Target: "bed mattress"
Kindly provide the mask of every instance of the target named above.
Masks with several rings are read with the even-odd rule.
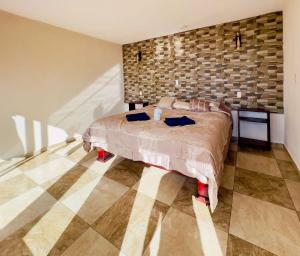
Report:
[[[95,147],[100,147],[115,154],[137,161],[141,161],[155,165],[161,166],[169,170],[175,170],[183,174],[197,179],[201,181],[205,178],[208,184],[208,192],[212,212],[218,203],[217,195],[224,165],[224,159],[226,155],[231,136],[232,117],[219,112],[193,112],[185,110],[172,109],[172,110],[163,109],[160,121],[153,121],[154,107],[149,106],[139,110],[131,111],[130,113],[146,112],[152,119],[147,121],[128,122],[126,119],[126,113],[116,115],[100,119],[92,123],[83,136],[83,140],[90,143]],[[184,115],[194,120],[197,124],[180,127],[169,127],[162,121],[167,117],[180,117]]]

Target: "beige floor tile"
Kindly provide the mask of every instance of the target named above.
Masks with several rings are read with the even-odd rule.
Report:
[[[21,174],[6,180],[0,183],[0,205],[29,190],[37,186],[34,182],[23,174]]]
[[[238,152],[237,157],[237,162],[236,166],[241,168],[258,172],[270,175],[281,177],[281,174],[279,168],[275,159],[248,153]]]
[[[221,182],[221,186],[228,189],[233,190],[234,182],[235,167],[233,166],[225,165],[224,167],[223,174]]]
[[[104,177],[99,177],[94,179],[89,183],[84,186],[64,199],[62,203],[70,209],[84,220],[91,225],[125,193],[129,188],[108,178]]]
[[[81,163],[86,161],[90,159],[96,159],[97,155],[97,151],[95,150],[93,150],[88,153],[84,150],[82,146],[81,146],[78,148],[73,152],[72,152],[67,156],[66,157],[71,160],[77,163]]]
[[[234,193],[230,229],[230,233],[255,245],[275,254],[282,255],[299,255],[300,247],[300,224],[296,212],[286,208],[267,202],[244,195],[238,193]]]
[[[35,187],[25,192],[0,206],[0,230],[1,228],[0,236],[0,240],[1,240],[8,236],[26,224],[32,221],[39,216],[45,212],[55,204],[56,200],[41,188],[39,187]]]
[[[97,161],[97,159],[92,158],[86,161],[84,161],[80,164],[96,172],[100,175],[102,175],[110,169],[122,162],[125,159],[119,156],[115,156],[109,160],[105,162]]]
[[[93,256],[97,255],[110,256],[116,255],[116,256],[120,255],[121,256],[123,254],[119,254],[119,250],[104,238],[91,228],[89,228],[86,232],[75,241],[62,255],[65,256],[72,256],[76,255],[81,256],[79,255],[86,256]]]
[[[11,170],[15,168],[26,161],[26,158],[24,157],[16,157],[18,158],[13,158],[9,160],[4,160],[0,159],[0,175],[1,175],[6,172],[6,171]]]
[[[77,232],[75,233],[73,228],[70,229],[74,232],[68,232],[68,230],[76,217],[74,213],[60,203],[58,202],[36,223],[24,237],[23,239],[26,245],[34,255],[42,256],[47,255],[55,248],[62,237],[67,237],[68,240],[74,241],[88,228],[88,224],[80,223],[81,228],[83,229],[82,232]],[[57,250],[59,251],[63,250],[63,245],[60,245],[61,248]],[[75,236],[73,239],[69,236]],[[66,236],[66,232],[70,233]],[[63,244],[65,243],[62,240],[61,242]],[[83,222],[80,219],[79,222]]]
[[[24,172],[25,174],[26,175],[38,184],[40,185],[54,179],[55,178],[63,175],[69,171],[75,164],[70,160],[62,158],[55,158],[57,159],[50,160],[35,167]]]
[[[296,210],[299,211],[300,211],[300,182],[297,182],[289,180],[285,180],[290,194],[295,206]]]
[[[61,147],[57,150],[54,150],[54,153],[61,156],[67,156],[71,154],[81,147],[82,147],[82,141],[77,141],[77,140],[70,143],[67,143],[65,146]]]
[[[25,172],[41,166],[42,165],[44,165],[56,159],[60,158],[60,156],[54,154],[48,151],[38,155],[28,158],[22,165],[18,166],[19,169]]]
[[[20,169],[16,168],[15,169],[4,171],[3,170],[0,174],[0,183],[10,179],[23,173]]]
[[[281,150],[283,149],[273,149],[273,152],[276,159],[280,160],[291,161],[291,158],[287,151],[285,149]]]
[[[152,198],[160,201],[168,205],[171,205],[178,193],[186,179],[186,177],[177,173],[164,170],[154,167],[144,168],[142,176],[140,180],[133,188],[139,192],[144,194]]]
[[[144,255],[161,255],[163,256],[170,255],[174,256],[179,255],[226,255],[227,237],[227,233],[224,232],[215,228],[210,217],[209,211],[206,206],[195,202],[199,205],[199,209],[196,205],[197,219],[183,213],[173,208],[170,209],[162,222],[161,227],[159,227],[149,245]]]

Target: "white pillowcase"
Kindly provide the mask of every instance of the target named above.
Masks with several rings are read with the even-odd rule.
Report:
[[[168,109],[172,109],[174,103],[176,99],[175,97],[165,97],[161,98],[161,99],[158,104],[158,107],[164,109],[162,108]]]
[[[186,110],[190,110],[190,103],[178,100],[177,99],[173,105],[173,108],[178,109]]]

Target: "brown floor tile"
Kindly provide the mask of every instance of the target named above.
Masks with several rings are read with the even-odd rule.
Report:
[[[285,149],[284,145],[279,143],[272,143],[271,146],[272,149],[283,149],[281,150]]]
[[[29,230],[23,238],[24,241],[28,247],[34,255],[59,255],[85,232],[89,227],[87,223],[86,223],[72,212],[58,202],[52,208],[41,217],[39,221],[34,224]]]
[[[227,256],[272,256],[275,255],[271,253],[246,241],[235,236],[231,235],[228,236],[227,252]]]
[[[149,197],[141,193],[138,193],[134,190],[130,190],[123,196],[92,225],[95,230],[119,249],[127,246],[131,241],[127,241],[135,238],[137,239],[136,244],[138,244],[142,241],[143,245],[142,249],[144,250],[152,238],[154,232],[160,215],[164,216],[169,208],[170,207]],[[125,235],[126,237],[126,244],[124,245]]]
[[[56,243],[48,255],[49,256],[61,255],[67,248],[73,244],[73,242],[77,240],[82,234],[86,232],[89,227],[90,226],[79,217],[75,215],[74,217]]]
[[[197,196],[198,191],[197,188],[197,179],[187,178],[181,189],[177,195],[172,205],[172,207],[176,209],[192,216],[195,217],[195,213],[194,212],[192,198],[193,196]]]
[[[227,189],[220,186],[218,196],[218,204],[215,210],[211,215],[214,223],[217,227],[226,232],[228,231],[230,222],[230,216],[232,201],[232,194],[233,194],[232,190]],[[191,216],[196,217],[193,205],[193,196],[197,196],[197,183],[195,179],[188,179],[185,183],[180,191],[177,196],[172,205],[172,207]]]
[[[15,256],[20,255],[25,256],[34,255],[32,252],[32,248],[29,248],[24,238],[29,231],[41,220],[43,216],[37,218],[33,221],[27,224],[0,242],[0,249],[1,255]],[[69,247],[77,238],[87,230],[89,226],[82,220],[79,217],[75,216],[70,223],[51,250],[47,255],[61,255],[65,249]]]
[[[297,182],[289,180],[285,180],[289,193],[293,201],[295,207],[297,211],[300,211],[300,182]]]
[[[76,182],[87,170],[88,169],[80,165],[77,165],[72,168],[65,174],[59,178],[56,182],[47,189],[47,192],[52,195],[55,199],[59,200]]]
[[[300,177],[299,172],[297,168],[294,163],[287,161],[281,160],[277,160],[278,165],[281,172],[283,178],[300,182]]]
[[[293,203],[289,195],[284,179],[264,174],[246,170],[240,168],[236,168],[235,177],[234,191],[257,198],[263,200],[267,201],[292,209],[294,209]]]
[[[228,232],[230,224],[231,209],[232,205],[233,195],[233,191],[221,187],[219,188],[218,199],[218,204],[215,210],[212,214],[212,219],[215,226],[226,232]]]
[[[25,193],[29,190],[37,186],[34,182],[23,174],[21,174],[6,180],[0,183],[0,205],[12,199],[17,196]]]
[[[163,256],[167,255],[178,256],[196,256],[225,255],[227,244],[227,233],[214,227],[211,221],[208,208],[204,205],[196,201],[195,204],[195,208],[197,212],[197,218],[194,218],[186,214],[171,207],[161,224],[161,229],[159,233],[155,235],[144,255],[144,256],[153,255]]]
[[[0,249],[1,255],[12,256],[20,255],[25,256],[31,256],[32,254],[30,250],[27,246],[25,242],[24,243],[23,238],[30,229],[37,223],[40,218],[38,218],[33,221],[27,224],[9,236],[4,239],[4,240],[0,241]]]
[[[234,143],[231,143],[229,147],[229,150],[236,151],[238,151],[238,144]]]
[[[280,160],[291,161],[292,161],[292,160],[288,152],[286,151],[288,150],[282,149],[273,149],[273,153],[276,159]]]
[[[126,186],[131,187],[137,183],[140,179],[143,171],[144,166],[146,165],[141,162],[132,161],[130,160],[126,159],[112,168],[105,173],[105,176],[122,184]]]
[[[0,233],[0,255],[62,255],[74,255],[79,252],[88,255],[131,255],[148,255],[157,245],[157,255],[213,255],[210,250],[215,248],[212,244],[216,241],[216,247],[221,246],[221,251],[229,256],[246,255],[263,255],[272,256],[272,252],[279,255],[296,255],[300,247],[300,205],[299,192],[300,176],[296,167],[283,145],[272,145],[272,151],[261,151],[246,147],[240,148],[232,143],[225,162],[226,166],[218,196],[219,202],[215,211],[211,214],[208,207],[201,204],[193,198],[197,195],[197,180],[187,177],[169,180],[172,173],[161,179],[160,172],[152,173],[145,177],[144,163],[127,160],[116,162],[114,166],[100,164],[88,170],[90,164],[83,166],[74,164],[91,162],[91,156],[95,157],[95,152],[87,155],[79,148],[69,146],[61,149],[54,154],[49,151],[33,158],[17,169],[1,177],[0,194],[0,203],[6,204],[16,198],[24,196],[24,211],[22,202],[17,202],[2,211],[4,229]],[[94,223],[91,228],[85,220],[76,214],[81,204],[87,205],[86,212],[93,217],[88,223]],[[157,201],[158,197],[151,196],[156,187],[150,186],[157,180],[165,200]],[[122,188],[112,202],[111,191],[117,184]],[[135,189],[143,180],[146,186],[138,193]],[[102,185],[94,188],[99,178]],[[102,209],[100,215],[92,209]],[[99,196],[106,200],[99,203]],[[62,201],[58,203],[52,196]],[[67,153],[68,157],[61,157]],[[101,173],[94,171],[101,169]],[[47,193],[41,188],[47,189]],[[107,205],[102,204],[107,201]]]
[[[228,189],[233,190],[234,182],[235,171],[235,167],[233,166],[225,165],[224,168],[221,182],[221,186]]]
[[[235,166],[237,157],[237,152],[232,150],[229,150],[227,156],[226,161],[225,159],[225,164]]]
[[[25,244],[29,242],[25,238],[27,233],[39,223],[43,217],[42,215],[31,222],[27,224],[6,238],[0,242],[0,249],[1,255],[15,256],[20,255],[24,256],[35,255],[32,251],[33,248],[35,252],[39,251],[39,244],[37,243],[35,248],[33,247],[34,240],[30,240],[31,244]],[[69,224],[51,250],[47,255],[60,255],[80,236],[88,229],[89,225],[78,217],[74,215],[74,217]],[[51,230],[50,226],[48,231]]]
[[[272,151],[270,149],[269,151],[267,150],[255,149],[257,148],[243,146],[242,148],[240,145],[239,150],[239,152],[243,152],[250,153],[262,156],[269,157],[273,158],[274,156]]]

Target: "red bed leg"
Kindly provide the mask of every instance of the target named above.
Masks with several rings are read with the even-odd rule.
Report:
[[[104,150],[100,148],[98,148],[98,153],[97,160],[101,162],[105,162],[112,158],[113,156],[114,158],[114,154],[111,153]]]
[[[209,205],[208,188],[208,184],[205,184],[199,181],[197,181],[198,183],[198,196],[197,200],[201,202],[207,204],[205,205]]]

